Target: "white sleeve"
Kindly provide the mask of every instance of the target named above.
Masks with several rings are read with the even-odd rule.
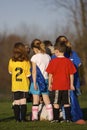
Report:
[[[31,62],[37,63],[37,59],[39,59],[35,56],[37,55],[35,55],[31,57]]]

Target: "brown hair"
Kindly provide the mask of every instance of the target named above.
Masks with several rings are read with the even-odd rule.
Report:
[[[68,47],[72,47],[71,43],[69,42],[66,36],[60,35],[62,36],[57,37],[57,38],[55,42],[55,43],[60,42],[65,42],[66,46]]]
[[[28,55],[25,49],[25,45],[22,43],[20,42],[18,42],[14,44],[13,53],[12,60],[15,61],[24,61],[24,60],[28,61],[29,60]]]
[[[62,36],[57,37],[56,41],[54,42],[56,43],[60,41],[65,42],[69,41],[68,40],[66,36],[60,35]]]
[[[32,49],[35,48],[39,49],[42,53],[45,53],[46,51],[45,45],[44,44],[41,40],[37,39],[34,39],[31,44],[31,47]]]
[[[56,42],[54,46],[54,50],[56,50],[56,49],[63,53],[67,52],[66,51],[66,46],[64,40],[63,42],[61,41],[57,42]]]

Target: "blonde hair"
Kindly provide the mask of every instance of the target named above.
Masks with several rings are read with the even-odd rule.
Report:
[[[32,49],[35,48],[39,49],[42,53],[45,53],[46,51],[45,45],[44,44],[41,40],[37,39],[34,39],[31,44],[31,47]]]
[[[72,46],[71,42],[68,41],[65,43],[67,47],[72,47]]]

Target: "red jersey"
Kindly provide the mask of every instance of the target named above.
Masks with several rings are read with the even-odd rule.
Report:
[[[56,58],[51,60],[46,70],[48,73],[52,74],[53,78],[52,85],[52,90],[69,90],[70,88],[70,74],[74,74],[76,71],[76,69],[74,65],[68,58],[64,57],[58,57]]]

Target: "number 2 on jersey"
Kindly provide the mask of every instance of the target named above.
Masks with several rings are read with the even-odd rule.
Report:
[[[19,78],[19,76],[23,73],[23,69],[19,67],[18,67],[14,70],[17,71],[16,77],[16,81],[21,81],[22,83],[22,78]]]

